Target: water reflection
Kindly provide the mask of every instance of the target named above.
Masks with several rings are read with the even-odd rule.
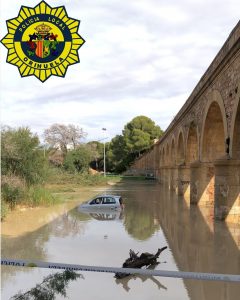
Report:
[[[73,271],[69,270],[65,270],[65,271],[52,274],[44,278],[42,282],[37,284],[33,289],[32,287],[29,291],[23,292],[20,291],[10,299],[20,300],[41,299],[48,300],[46,299],[52,300],[56,299],[56,295],[61,295],[64,297],[68,296],[67,295],[66,290],[70,281],[76,280],[78,278],[84,279],[84,276]]]
[[[144,201],[139,201],[141,198],[137,200],[129,201],[126,205],[124,225],[129,235],[138,240],[142,240],[142,241],[146,240],[152,236],[160,227],[158,220],[155,216],[155,207],[147,201],[147,198],[144,199]]]
[[[107,221],[118,220],[122,220],[124,216],[124,211],[119,209],[120,210],[116,210],[104,209],[106,210],[100,209],[93,209],[85,210],[78,206],[77,210],[79,213],[79,219],[84,219],[83,216],[95,219],[99,221]],[[76,213],[76,210],[75,211]]]
[[[212,215],[212,208],[210,207],[203,210],[197,206],[191,206],[190,211],[186,206],[185,202],[167,190],[164,191],[165,196],[162,200],[158,202],[159,207],[158,209],[159,219],[166,238],[172,251],[179,270],[185,271],[217,273],[236,274],[240,274],[240,255],[239,248],[229,230],[228,225],[222,222],[214,222]],[[202,281],[183,280],[189,295],[190,299],[235,299],[238,297],[240,290],[239,284]]]
[[[126,198],[125,205],[125,212],[124,225],[129,235],[130,235],[135,239],[143,241],[149,239],[154,233],[160,229],[160,225],[159,220],[156,213],[157,204],[152,198],[152,194],[156,194],[156,185],[150,184],[140,184],[137,186],[130,183],[128,185],[129,189],[127,192],[125,191],[122,192],[124,198]]]
[[[98,212],[84,213],[78,210],[79,203],[75,203],[76,208],[66,211],[47,224],[30,233],[25,233],[16,237],[4,235],[2,237],[2,257],[73,263],[108,266],[121,266],[128,255],[129,249],[141,252],[153,252],[158,248],[168,245],[169,250],[160,255],[160,260],[167,263],[158,265],[157,269],[221,273],[240,274],[239,226],[230,227],[226,224],[221,222],[214,222],[211,209],[201,209],[196,206],[187,207],[183,200],[156,183],[144,182],[132,182],[120,184],[111,188],[108,193],[118,192],[125,200],[125,208],[123,212]],[[151,277],[133,276],[116,281],[111,274],[98,274],[88,273],[85,280],[78,284],[72,284],[68,291],[70,299],[79,299],[79,288],[85,299],[123,299],[127,292],[128,299],[139,299],[139,295],[146,299],[145,295],[152,299],[156,299],[167,296],[168,299],[210,300],[233,300],[238,299],[240,292],[239,284],[202,281],[184,280]],[[7,299],[27,284],[34,286],[39,280],[39,275],[36,270],[2,267],[2,277],[3,299]],[[15,227],[21,227],[18,219]],[[93,281],[96,288],[92,289]],[[27,214],[24,221],[28,220]]]
[[[133,280],[140,279],[142,283],[144,283],[148,280],[152,281],[158,288],[158,289],[162,289],[167,290],[167,287],[161,283],[158,279],[152,276],[144,276],[139,274],[137,275],[131,275],[122,279],[115,279],[116,283],[117,284],[121,285],[123,289],[129,292],[130,288],[129,286],[129,282]],[[157,264],[156,265],[152,265],[146,268],[147,269],[152,270],[156,268]]]
[[[65,238],[71,236],[73,237],[84,232],[86,223],[81,223],[76,221],[75,210],[71,210],[70,212],[66,212],[46,225],[43,226],[37,230],[29,233],[20,235],[19,237],[2,235],[1,239],[2,247],[1,256],[5,258],[28,259],[44,261],[48,260],[46,245],[52,237]],[[2,274],[1,278],[2,286],[12,277],[19,271],[19,268],[15,267],[10,268],[6,266],[2,266],[1,269]],[[82,217],[86,221],[90,219],[88,216]],[[31,271],[26,268],[20,271],[29,272]]]

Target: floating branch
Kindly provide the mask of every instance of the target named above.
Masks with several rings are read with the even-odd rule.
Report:
[[[156,254],[147,253],[142,253],[140,256],[132,250],[130,248],[129,255],[130,257],[123,263],[122,268],[141,268],[144,266],[148,266],[158,264],[157,259],[161,253],[163,251],[168,247],[166,246],[157,250]],[[131,274],[120,273],[116,273],[114,277],[118,279],[123,278],[130,275]]]

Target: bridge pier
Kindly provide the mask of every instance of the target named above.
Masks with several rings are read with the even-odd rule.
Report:
[[[161,178],[160,179],[162,184],[168,188],[169,190],[170,188],[170,167],[165,166],[161,168],[160,174]]]
[[[155,177],[158,182],[160,182],[160,168],[157,168],[155,171]]]
[[[172,168],[171,166],[170,185],[170,190],[175,192],[177,195],[178,191],[178,168],[174,166]]]
[[[235,160],[219,159],[214,162],[215,174],[215,202],[214,213],[215,219],[224,220],[230,223],[236,223],[240,224],[240,160]]]
[[[197,204],[200,206],[213,206],[214,204],[214,182],[215,178],[214,173],[214,167],[212,163],[195,162],[191,164],[190,195],[190,204]]]
[[[174,191],[177,195],[178,193],[178,168],[176,167],[170,167],[164,166],[166,167],[161,167],[158,171],[158,178],[159,182],[168,188],[168,190]]]
[[[170,167],[166,167],[166,175],[167,185],[169,192],[171,189],[171,174],[172,168],[169,166]]]
[[[230,223],[240,223],[240,160],[219,159],[219,160],[214,161],[214,164],[209,163],[195,162],[191,164],[190,195],[190,204],[196,204],[200,206],[210,206],[214,207],[214,218],[218,220],[224,220]]]
[[[178,194],[179,196],[183,196],[183,198],[188,206],[189,206],[190,202],[190,170],[189,166],[185,166],[185,165],[183,166],[179,166],[178,169]]]
[[[158,173],[158,178],[159,182],[168,188],[168,190],[174,191],[178,196],[182,196],[185,201],[187,205],[190,205],[190,168],[186,166],[164,166],[159,169],[157,175]]]
[[[213,163],[196,161],[191,163],[190,167],[185,165],[177,166],[165,166],[161,167],[156,171],[156,175],[160,183],[168,190],[183,198],[187,206],[194,205],[198,205],[202,210],[212,208],[211,216],[218,220],[224,220],[229,223],[240,224],[240,160],[226,159],[216,159]]]

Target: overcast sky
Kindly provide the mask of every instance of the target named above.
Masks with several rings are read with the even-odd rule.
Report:
[[[239,0],[120,0],[48,0],[47,3],[52,7],[64,5],[69,16],[81,20],[79,33],[87,42],[79,49],[80,63],[69,67],[65,78],[50,77],[44,84],[34,77],[21,78],[18,71],[17,67],[6,63],[7,48],[0,44],[1,70],[1,120],[3,124],[15,127],[20,126],[28,126],[41,137],[44,130],[54,123],[74,124],[81,126],[88,135],[87,140],[97,140],[103,137],[102,127],[107,128],[107,135],[110,139],[117,134],[121,134],[124,125],[137,115],[144,115],[153,119],[162,129],[166,129],[169,124],[186,100],[236,24],[239,20],[240,4]],[[21,5],[33,7],[41,1],[12,0],[6,1],[1,0],[1,14],[0,37],[2,38],[7,32],[5,20],[16,17]]]

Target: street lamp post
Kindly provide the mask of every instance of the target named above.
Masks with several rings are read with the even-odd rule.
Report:
[[[104,177],[106,177],[106,157],[105,142],[105,138],[104,140]],[[106,132],[106,128],[102,128],[103,131]]]

